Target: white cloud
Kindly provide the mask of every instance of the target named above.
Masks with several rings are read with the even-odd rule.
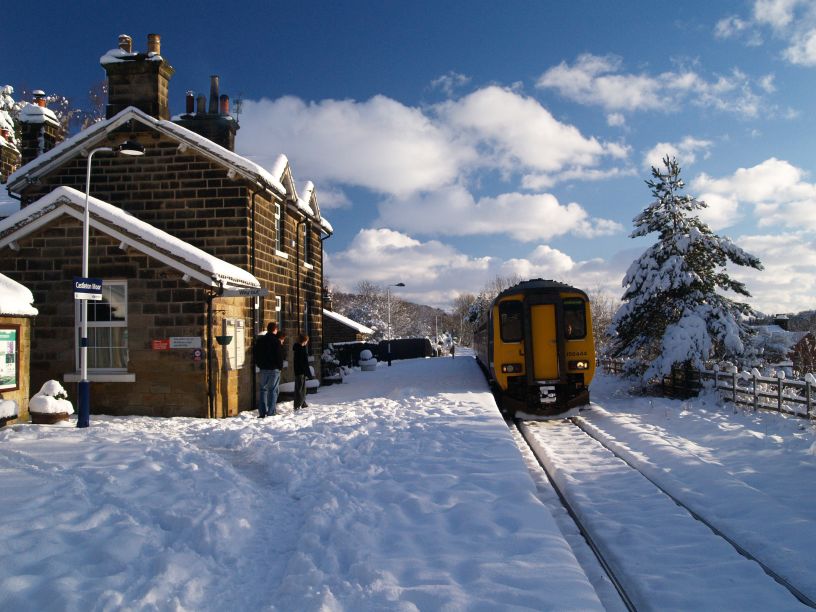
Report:
[[[620,127],[626,125],[625,116],[621,113],[610,113],[607,117],[607,124],[612,127]]]
[[[734,210],[736,210],[735,202],[753,205],[760,226],[779,225],[802,229],[816,230],[816,185],[805,180],[805,172],[787,161],[771,158],[755,166],[748,168],[740,168],[730,176],[716,179],[703,173],[693,181],[692,186],[700,195],[702,200],[718,202],[713,196],[718,196]]]
[[[552,174],[530,174],[522,177],[522,188],[536,191],[550,188],[559,183],[573,181],[590,182],[637,175],[637,171],[632,167],[614,167],[616,168],[604,169],[570,168],[558,173]]]
[[[675,157],[683,168],[692,164],[696,161],[698,152],[702,153],[707,158],[709,149],[713,146],[713,142],[708,140],[699,139],[689,136],[687,136],[677,143],[670,143],[664,142],[658,143],[644,155],[643,166],[647,170],[653,167],[661,168],[662,164],[662,159],[666,156]]]
[[[753,17],[758,23],[769,25],[776,29],[782,29],[790,25],[794,18],[794,13],[797,6],[804,4],[806,0],[756,0],[753,9]]]
[[[288,155],[297,180],[314,180],[320,190],[324,184],[336,187],[357,186],[395,197],[406,197],[463,182],[477,172],[499,170],[504,178],[527,174],[551,173],[550,183],[558,181],[558,173],[568,169],[573,179],[580,178],[582,171],[595,169],[605,159],[625,159],[630,152],[626,145],[614,142],[608,143],[583,135],[575,126],[560,122],[536,100],[510,89],[490,85],[458,99],[453,99],[424,110],[407,106],[383,96],[376,96],[367,101],[335,100],[307,103],[295,97],[245,102],[242,114],[242,131],[237,143],[239,152],[265,167],[271,167],[277,154],[282,151]]]
[[[816,276],[812,273],[816,265],[816,245],[810,236],[801,232],[792,232],[783,234],[741,236],[736,242],[747,251],[760,258],[765,270],[759,271],[743,268],[736,268],[728,270],[732,277],[745,283],[752,295],[748,302],[757,309],[768,314],[816,309]]]
[[[537,101],[511,90],[489,85],[462,98],[439,105],[437,111],[440,117],[451,129],[470,139],[473,146],[479,148],[482,163],[486,165],[496,164],[508,170],[520,166],[544,172],[558,171],[567,166],[595,166],[604,156],[621,157],[620,145],[609,145],[584,136],[576,127],[558,121]]]
[[[719,38],[731,38],[745,31],[750,27],[750,23],[736,16],[728,16],[718,21],[715,27],[715,36]]]
[[[317,191],[318,201],[321,212],[327,210],[351,208],[351,202],[347,196],[342,190],[334,188],[330,186],[324,185]]]
[[[431,89],[439,89],[449,97],[453,96],[456,91],[465,86],[471,81],[471,78],[465,75],[450,70],[449,72],[431,81]]]
[[[547,245],[538,245],[525,257],[502,260],[498,258],[473,258],[437,241],[420,242],[403,233],[385,229],[367,229],[359,232],[347,249],[341,252],[326,254],[326,274],[333,285],[342,290],[352,291],[362,279],[385,285],[398,280],[405,283],[399,294],[401,298],[448,309],[453,298],[462,293],[476,293],[497,276],[507,277],[517,274],[524,278],[548,278],[570,283],[588,289],[601,287],[615,295],[620,294],[620,284],[626,264],[618,259],[610,263],[600,259],[574,261],[570,256]]]
[[[794,35],[791,44],[785,52],[785,56],[791,63],[806,66],[816,66],[816,29],[812,29],[807,31]]]
[[[269,168],[279,152],[286,151],[297,179],[313,179],[319,187],[322,182],[363,186],[382,193],[404,195],[420,189],[434,189],[449,183],[457,177],[465,164],[475,159],[475,151],[466,146],[420,111],[383,96],[376,96],[365,102],[328,100],[307,104],[298,98],[285,97],[274,100],[246,101],[243,107],[241,136],[239,143],[240,153]]]
[[[532,194],[510,193],[474,200],[473,195],[461,186],[453,186],[429,193],[416,195],[411,198],[392,198],[379,205],[380,217],[376,224],[423,235],[474,235],[507,234],[519,241],[545,240],[569,233],[587,238],[614,233],[623,230],[621,225],[611,220],[591,218],[584,208],[576,203],[560,204],[555,196],[548,194]]]
[[[816,7],[811,0],[755,0],[750,20],[744,20],[737,16],[729,16],[719,21],[715,29],[715,35],[720,38],[743,37],[748,45],[755,46],[762,43],[759,32],[761,28],[769,27],[775,37],[783,41],[788,46],[782,53],[783,57],[793,64],[807,66],[816,66]]]
[[[739,221],[740,217],[739,205],[738,201],[734,198],[711,192],[697,194],[696,197],[707,204],[707,207],[699,211],[699,216],[712,230],[717,231],[729,227]]]
[[[714,108],[724,112],[733,112],[743,116],[752,117],[757,115],[762,105],[762,100],[753,90],[751,79],[738,70],[734,70],[728,75],[717,75],[710,81],[691,70],[669,71],[655,75],[622,73],[622,59],[614,55],[600,56],[581,54],[572,66],[564,62],[546,71],[537,81],[537,87],[555,89],[564,97],[585,104],[602,106],[607,112],[629,112],[647,110],[658,110],[668,112],[680,111],[685,104]]]

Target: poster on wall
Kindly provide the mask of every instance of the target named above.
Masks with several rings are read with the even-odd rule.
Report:
[[[19,327],[15,326],[0,326],[0,391],[17,389],[19,386]]]

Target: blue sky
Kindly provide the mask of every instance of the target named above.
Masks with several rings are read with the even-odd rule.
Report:
[[[281,151],[289,157],[297,181],[315,181],[321,210],[337,231],[325,244],[329,284],[348,291],[363,279],[385,284],[404,282],[403,298],[444,307],[457,293],[477,292],[496,275],[553,278],[620,296],[624,270],[653,239],[630,240],[631,219],[649,203],[648,166],[667,152],[678,156],[690,192],[711,204],[704,214],[713,229],[763,259],[765,272],[732,271],[753,291],[752,305],[768,313],[816,308],[816,184],[813,148],[816,121],[810,107],[816,98],[816,6],[800,0],[762,0],[738,2],[423,2],[146,2],[135,4],[45,2],[36,7],[18,2],[4,8],[3,82],[84,99],[87,89],[105,76],[97,60],[126,32],[134,38],[134,50],[145,51],[148,32],[162,35],[162,54],[177,70],[170,84],[172,113],[182,112],[185,91],[208,92],[210,74],[221,75],[221,92],[244,99],[236,150],[268,167]]]

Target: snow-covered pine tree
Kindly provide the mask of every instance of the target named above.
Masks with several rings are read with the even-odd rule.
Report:
[[[614,316],[611,328],[613,334],[612,355],[628,358],[644,381],[669,373],[673,364],[689,363],[698,368],[710,357],[736,357],[743,351],[743,340],[751,333],[744,319],[753,312],[749,305],[729,299],[719,291],[751,297],[744,284],[730,278],[726,270],[727,263],[763,269],[759,259],[736,246],[730,239],[715,235],[696,213],[707,204],[682,192],[684,185],[676,159],[665,156],[662,169],[652,168],[652,180],[646,181],[655,200],[633,220],[635,229],[630,236],[634,239],[657,231],[659,240],[632,263],[623,280],[623,303]]]

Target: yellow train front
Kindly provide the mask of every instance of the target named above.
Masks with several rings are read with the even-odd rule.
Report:
[[[477,358],[487,375],[503,413],[522,419],[538,419],[562,417],[589,402],[589,386],[595,371],[595,356],[589,299],[583,291],[555,281],[536,279],[520,283],[500,293],[477,326],[474,337],[474,346]]]

